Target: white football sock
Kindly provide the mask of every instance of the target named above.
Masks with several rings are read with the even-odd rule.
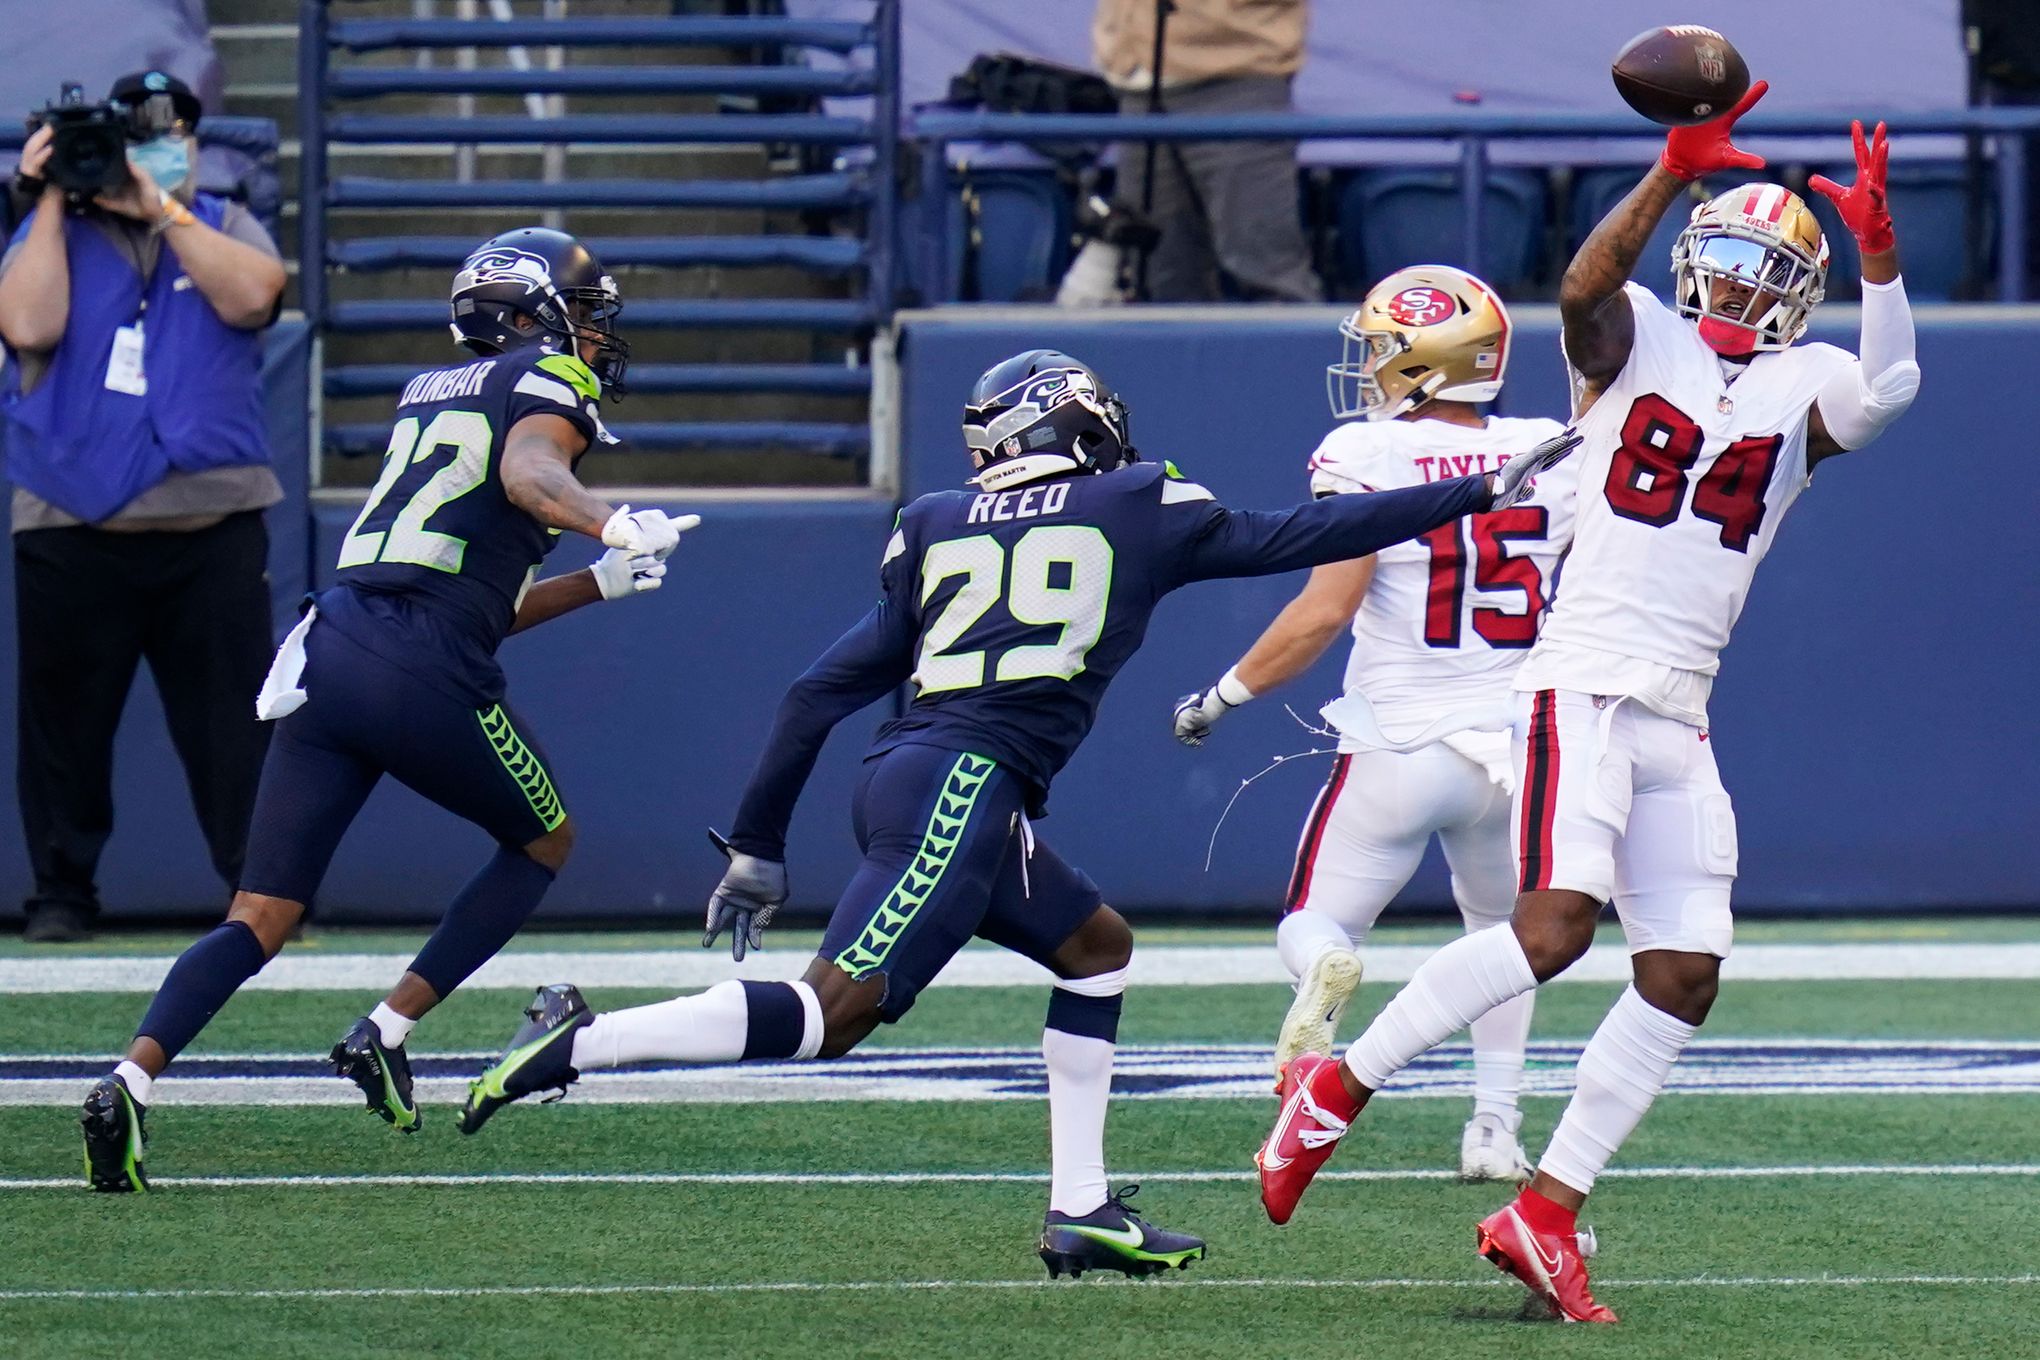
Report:
[[[691,1062],[735,1061],[743,1056],[749,1024],[746,994],[741,981],[726,980],[701,993],[664,1002],[600,1014],[574,1036],[572,1063],[577,1070],[603,1069],[639,1061],[663,1059]]]
[[[1301,978],[1318,954],[1329,948],[1351,949],[1357,943],[1340,924],[1327,913],[1305,908],[1286,913],[1278,926],[1276,941],[1281,960],[1293,977]]]
[[[1377,1090],[1397,1071],[1496,1006],[1535,988],[1535,975],[1510,925],[1500,925],[1455,939],[1419,966],[1406,986],[1390,1002],[1348,1050],[1345,1062],[1362,1084]]]
[[[132,1099],[145,1106],[151,1102],[154,1078],[131,1061],[123,1060],[114,1068],[114,1074],[123,1078]]]
[[[1042,1046],[1047,1072],[1051,1141],[1051,1210],[1079,1217],[1090,1214],[1103,1205],[1108,1195],[1103,1142],[1116,1045],[1112,1040],[1078,1035],[1050,1027],[1044,1029]],[[1059,980],[1056,987],[1086,997],[1116,997],[1126,989],[1126,968],[1088,978]]]
[[[1582,1194],[1590,1193],[1598,1176],[1662,1090],[1677,1059],[1698,1029],[1648,1004],[1632,986],[1625,989],[1584,1050],[1578,1065],[1576,1091],[1537,1168]]]
[[[1503,1120],[1512,1132],[1520,1125],[1519,1097],[1525,1065],[1524,1048],[1530,1026],[1535,993],[1528,992],[1499,1004],[1470,1023],[1469,1032],[1473,1047],[1475,1115],[1492,1114]]]
[[[382,1043],[388,1047],[402,1047],[418,1022],[396,1012],[385,1003],[378,1003],[368,1018],[377,1026]]]

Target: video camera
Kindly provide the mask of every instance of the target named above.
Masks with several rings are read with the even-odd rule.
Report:
[[[71,194],[87,197],[117,188],[131,177],[126,152],[129,117],[123,105],[110,101],[87,105],[81,84],[64,83],[58,101],[31,117],[28,128],[47,127],[52,131],[51,153],[44,171],[45,180]]]

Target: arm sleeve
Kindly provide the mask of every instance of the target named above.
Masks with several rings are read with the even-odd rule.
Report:
[[[1472,476],[1413,487],[1362,494],[1335,495],[1282,511],[1229,511],[1206,496],[1196,523],[1187,527],[1174,586],[1200,580],[1267,575],[1366,556],[1489,505],[1491,497],[1487,476]]]
[[[1863,281],[1861,311],[1862,334],[1860,362],[1846,365],[1826,382],[1815,399],[1829,436],[1844,449],[1853,450],[1869,444],[1909,407],[1919,387],[1920,370],[1916,361],[1914,325],[1902,279],[1885,285]]]
[[[739,852],[783,862],[785,837],[795,805],[829,733],[837,723],[904,683],[912,672],[917,627],[911,601],[911,574],[904,566],[904,535],[896,528],[880,570],[884,592],[878,605],[835,643],[790,687],[779,706],[767,744],[742,796],[729,841]]]

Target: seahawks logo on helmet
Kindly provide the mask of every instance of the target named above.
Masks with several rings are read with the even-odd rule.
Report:
[[[476,254],[466,262],[454,281],[455,292],[478,285],[503,283],[521,286],[527,294],[552,292],[553,284],[549,263],[537,255],[514,249],[499,249]]]
[[[1057,351],[1037,350],[1016,355],[983,374],[965,408],[963,433],[977,471],[976,484],[992,490],[1059,473],[1108,471],[1136,458],[1127,441],[1125,405],[1088,366]]]

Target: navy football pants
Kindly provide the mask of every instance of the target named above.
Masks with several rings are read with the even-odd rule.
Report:
[[[1028,856],[1020,829],[1027,790],[1023,782],[989,758],[929,746],[905,745],[868,759],[852,805],[853,829],[865,857],[833,912],[819,953],[856,979],[882,974],[887,982],[880,1013],[888,1023],[900,1019],[931,980],[974,935],[1043,963],[1102,905],[1097,885],[1037,840]]]
[[[308,634],[304,685],[309,701],[275,725],[258,792],[241,884],[245,891],[303,903],[315,893],[347,828],[384,774],[485,831],[506,847],[520,848],[559,826],[566,818],[542,751],[505,704],[477,710],[422,682],[324,623],[315,623]]]

